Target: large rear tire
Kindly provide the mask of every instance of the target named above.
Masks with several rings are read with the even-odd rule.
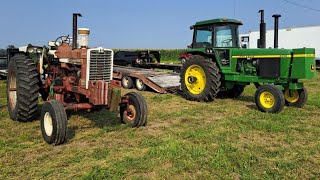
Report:
[[[180,76],[181,87],[184,97],[189,100],[196,101],[203,101],[207,102],[209,101],[213,101],[218,94],[221,83],[220,78],[221,80],[221,76],[219,73],[219,69],[216,64],[216,63],[211,60],[198,55],[194,55],[183,65]]]
[[[35,63],[29,58],[23,54],[16,54],[9,62],[8,66],[7,87],[7,101],[9,114],[11,119],[25,122],[33,120],[36,116],[38,104],[39,79]]]
[[[124,96],[127,98],[128,102],[127,104],[122,104],[120,107],[120,112],[121,122],[126,124],[130,124],[132,126],[130,127],[135,127],[146,126],[147,124],[147,116],[148,110],[146,101],[143,96],[135,92],[132,92],[128,93]]]
[[[52,101],[47,101],[43,106],[42,108],[40,122],[43,139],[49,144],[54,145],[54,146],[62,144],[66,142],[67,136],[67,115],[61,103],[55,100],[50,100]]]

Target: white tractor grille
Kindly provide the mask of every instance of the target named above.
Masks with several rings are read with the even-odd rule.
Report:
[[[108,81],[112,80],[113,62],[113,51],[109,49],[90,49],[88,52],[89,75],[89,80],[101,80]]]

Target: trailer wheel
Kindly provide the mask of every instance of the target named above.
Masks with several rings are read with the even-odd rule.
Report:
[[[55,146],[58,145],[65,143],[67,138],[67,115],[65,110],[61,103],[55,100],[50,100],[52,101],[48,101],[43,105],[41,113],[40,123],[41,127],[42,135],[44,139],[47,143]]]
[[[196,101],[213,101],[218,94],[221,83],[220,78],[221,80],[221,76],[219,73],[219,69],[216,64],[216,63],[211,60],[198,55],[194,55],[183,65],[180,76],[181,87],[184,97],[189,100]]]
[[[16,54],[9,62],[8,66],[7,85],[7,89],[6,93],[7,95],[7,99],[8,111],[11,119],[25,122],[33,120],[36,116],[38,104],[38,98],[39,84],[38,73],[35,65],[32,59],[28,58],[25,54]]]
[[[134,85],[133,82],[132,78],[128,76],[124,76],[122,79],[122,87],[126,89],[132,89]]]
[[[243,93],[245,86],[243,85],[239,85],[235,84],[233,88],[225,91],[220,91],[218,94],[219,97],[237,98],[238,97]]]
[[[270,113],[279,113],[284,108],[285,102],[284,94],[281,91],[277,86],[269,84],[264,84],[266,85],[262,85],[256,90],[255,97],[256,106],[258,107],[260,111]]]
[[[147,112],[148,114],[147,104],[145,98],[141,95],[135,92],[129,92],[131,93],[128,93],[123,97],[127,98],[128,102],[127,104],[122,104],[120,107],[120,112],[121,122],[126,124],[130,124],[132,126],[130,127],[135,127],[146,126],[147,124]]]
[[[136,89],[140,91],[145,91],[146,90],[146,86],[141,79],[136,79],[135,82]]]
[[[308,93],[306,89],[304,88],[302,89],[296,90],[292,90],[292,92],[291,93],[289,89],[285,90],[284,95],[286,101],[286,105],[294,107],[301,108],[305,105],[308,99]]]

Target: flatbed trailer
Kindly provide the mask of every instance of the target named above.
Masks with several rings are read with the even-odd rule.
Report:
[[[0,79],[3,79],[7,77],[7,70],[0,70]]]
[[[7,75],[7,65],[8,67],[7,57],[0,57],[0,79],[4,79]]]
[[[153,68],[162,69],[173,70],[175,72],[180,73],[180,69],[182,68],[182,64],[175,64],[159,63],[147,63],[149,62],[145,63],[138,64],[135,66],[142,68]]]
[[[134,67],[116,66],[116,64],[113,68],[113,79],[116,80],[121,80],[125,77],[129,77],[133,79],[139,79],[148,87],[159,93],[171,93],[175,92],[179,89],[180,85],[180,76],[178,73],[170,72],[163,72],[151,69],[147,69]]]

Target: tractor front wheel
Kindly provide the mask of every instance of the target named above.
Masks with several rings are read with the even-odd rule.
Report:
[[[198,55],[194,55],[183,65],[180,76],[181,87],[184,97],[189,100],[196,101],[203,101],[207,102],[209,101],[213,101],[218,94],[221,83],[220,78],[221,80],[221,76],[219,73],[219,69],[216,64],[216,63],[211,60]]]
[[[143,96],[135,92],[131,92],[126,94],[123,98],[126,101],[120,105],[120,112],[121,122],[127,124],[131,125],[131,127],[135,127],[146,126],[147,122],[147,114],[148,112],[147,105],[146,101]]]
[[[308,99],[308,93],[306,89],[304,87],[303,89],[295,90],[285,90],[284,95],[286,101],[286,105],[294,107],[301,108],[305,105]]]
[[[67,138],[67,115],[65,110],[62,104],[59,102],[55,100],[50,100],[52,101],[48,101],[43,105],[41,113],[40,123],[41,127],[42,135],[44,139],[47,143],[55,146],[58,145],[65,143]]]
[[[282,92],[277,86],[270,84],[264,84],[266,85],[261,85],[256,91],[255,96],[255,100],[256,104],[260,111],[270,113],[279,113],[284,108],[285,102],[284,94]]]

